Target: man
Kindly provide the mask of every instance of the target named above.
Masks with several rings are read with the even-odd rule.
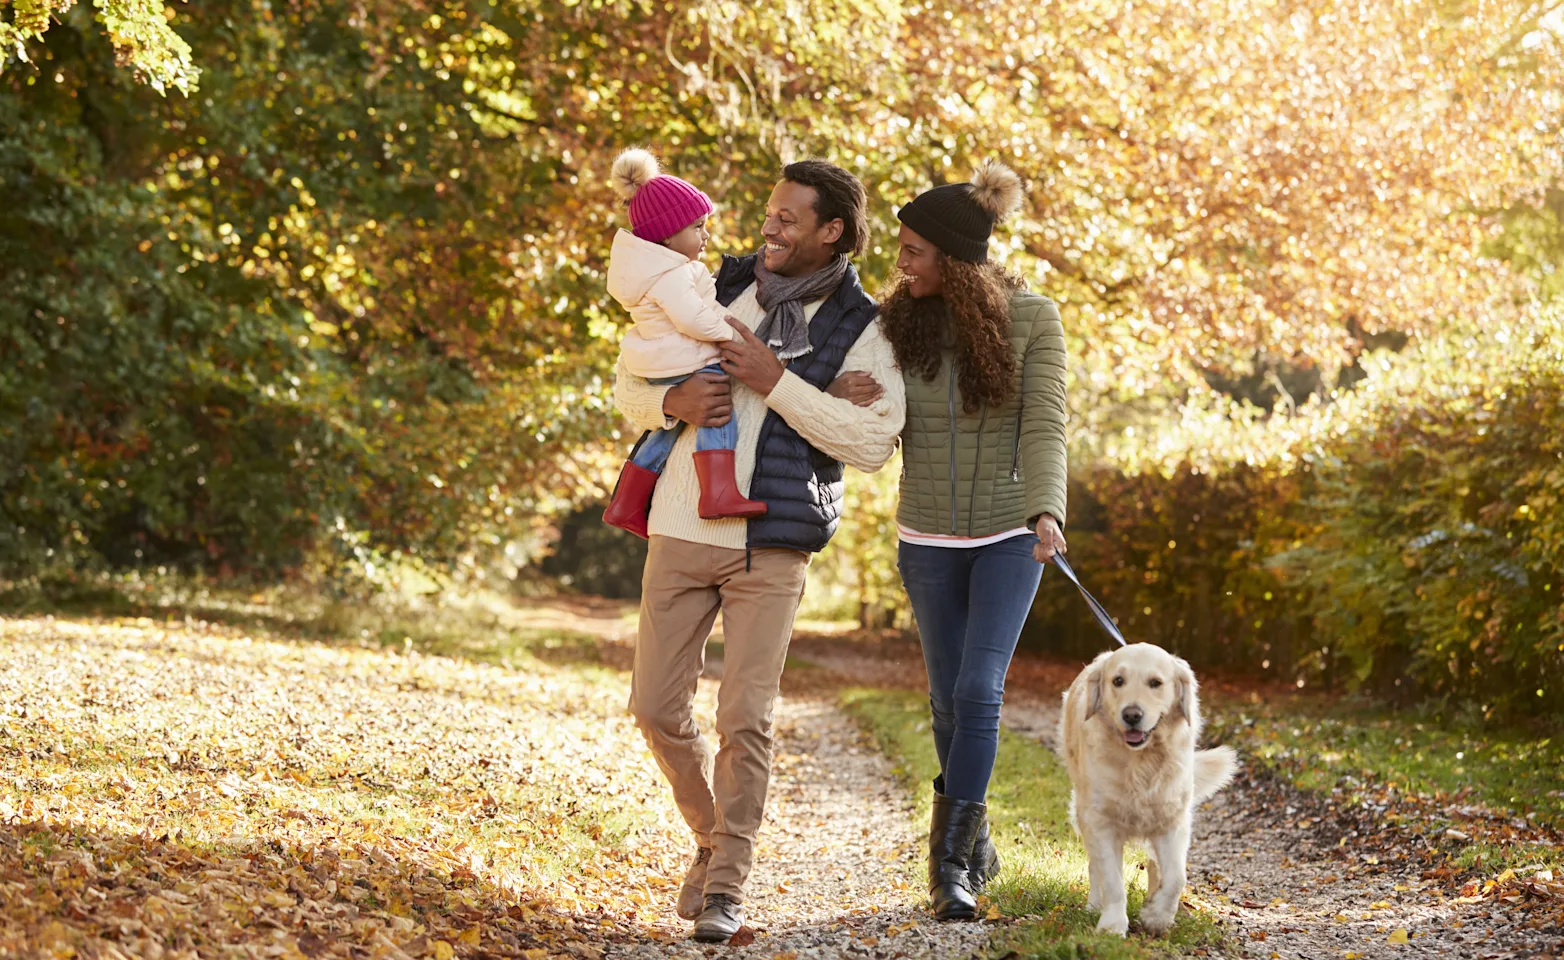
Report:
[[[864,188],[849,172],[818,160],[786,166],[767,203],[760,254],[725,260],[717,278],[717,298],[729,311],[742,338],[723,345],[722,374],[698,374],[675,387],[657,386],[617,369],[615,405],[644,431],[667,428],[679,421],[696,426],[720,426],[736,415],[740,424],[734,472],[743,495],[767,504],[764,517],[705,521],[698,516],[699,485],[693,460],[697,431],[684,430],[653,493],[630,707],[700,847],[679,895],[679,914],[695,921],[694,938],[708,943],[728,939],[743,923],[743,894],[771,775],[773,707],[811,552],[823,549],[838,525],[843,494],[843,463],[868,472],[881,468],[892,455],[906,415],[902,381],[876,319],[878,306],[863,290],[848,258],[862,253],[868,239]],[[691,715],[707,637],[720,610],[724,618],[725,654],[716,721],[721,746],[714,757]],[[845,371],[865,372],[879,384],[863,406],[824,391]]]

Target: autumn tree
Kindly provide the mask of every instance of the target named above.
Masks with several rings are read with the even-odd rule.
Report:
[[[1031,181],[1029,213],[1000,236],[1011,265],[1062,304],[1073,346],[1075,432],[1082,455],[1123,452],[1223,391],[1298,406],[1357,376],[1361,351],[1391,335],[1418,337],[1455,319],[1513,315],[1530,282],[1491,259],[1506,210],[1541,201],[1558,174],[1558,40],[1531,5],[1220,1],[1217,5],[981,2],[733,4],[235,0],[186,6],[8,4],[0,96],[0,280],[13,292],[0,306],[0,562],[15,572],[66,555],[282,569],[324,554],[362,573],[411,558],[445,567],[501,549],[545,512],[600,497],[628,443],[609,407],[607,378],[624,319],[603,291],[605,253],[621,219],[605,180],[614,152],[642,143],[719,200],[718,249],[740,253],[752,247],[764,196],[785,160],[819,154],[859,173],[870,189],[876,236],[862,267],[872,289],[889,279],[895,206],[990,154],[1005,157]],[[879,609],[891,577],[878,550],[873,571],[841,571]],[[857,543],[883,529],[893,478],[878,479]],[[156,13],[131,32],[106,22],[110,11]]]

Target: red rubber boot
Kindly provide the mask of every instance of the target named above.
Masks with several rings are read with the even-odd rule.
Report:
[[[628,461],[623,468],[603,518],[606,524],[625,530],[643,539],[648,539],[648,517],[651,499],[660,475]]]
[[[766,503],[747,499],[740,493],[736,480],[734,450],[710,450],[695,452],[693,457],[701,492],[697,514],[703,519],[748,518],[761,516],[767,513]]]

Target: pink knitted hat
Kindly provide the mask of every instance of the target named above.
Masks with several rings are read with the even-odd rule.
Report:
[[[686,181],[670,175],[660,174],[656,160],[646,150],[630,149],[620,154],[612,167],[611,178],[615,191],[627,201],[632,231],[639,238],[659,244],[714,211],[713,204],[706,194]]]

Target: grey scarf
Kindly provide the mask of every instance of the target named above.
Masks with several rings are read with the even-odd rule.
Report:
[[[758,258],[755,267],[757,302],[767,315],[755,333],[784,363],[811,351],[803,305],[830,295],[839,287],[848,268],[848,260],[838,254],[822,269],[803,277],[787,277],[771,273]]]

